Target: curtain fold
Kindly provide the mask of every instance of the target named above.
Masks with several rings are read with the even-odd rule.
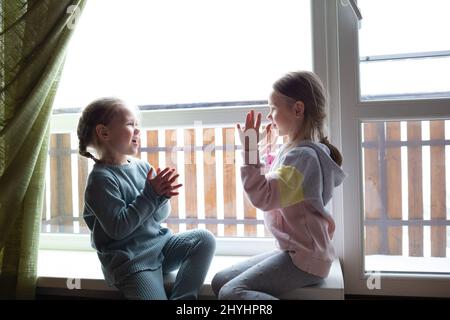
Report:
[[[41,218],[43,209],[44,188],[51,109],[64,60],[66,49],[76,21],[85,5],[85,0],[19,0],[14,1],[1,1],[0,6],[0,298],[13,299],[27,299],[34,298],[36,281],[37,255]]]

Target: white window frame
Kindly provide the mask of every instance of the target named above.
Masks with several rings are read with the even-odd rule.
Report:
[[[330,7],[328,11],[330,22],[336,25],[338,31],[334,34],[337,38],[338,65],[335,67],[339,70],[338,85],[340,94],[342,135],[342,150],[345,160],[343,166],[344,170],[349,174],[343,185],[343,205],[345,233],[344,238],[344,277],[346,294],[412,296],[450,297],[450,275],[381,273],[381,288],[376,290],[370,290],[367,285],[368,279],[371,275],[364,272],[364,258],[363,233],[364,229],[363,212],[362,174],[361,125],[363,121],[388,120],[413,120],[450,119],[450,99],[433,99],[381,101],[360,101],[359,74],[358,24],[351,9],[340,5],[339,0],[332,0],[327,3]]]
[[[329,134],[333,144],[341,149],[341,122],[338,72],[336,23],[332,18],[336,16],[334,0],[311,0],[312,45],[313,69],[323,81],[329,95],[330,106],[327,121]],[[198,119],[202,119],[202,125],[207,126],[215,125],[220,126],[227,125],[231,123],[242,122],[250,106],[238,106],[240,107],[181,109],[175,111],[162,109],[142,112],[142,127],[161,128],[174,128],[194,124]],[[275,248],[275,243],[273,239],[243,238],[236,237],[232,238],[217,238],[216,255],[252,255],[271,250]],[[41,233],[40,249],[71,250],[91,250],[88,235]],[[339,187],[336,191],[330,206],[336,223],[336,231],[334,237],[334,243],[337,255],[343,264],[344,252],[344,241],[343,188]],[[75,132],[79,115],[71,113],[69,114],[52,114],[51,119],[51,133],[58,133]],[[268,106],[253,106],[252,109],[263,114],[268,114]]]

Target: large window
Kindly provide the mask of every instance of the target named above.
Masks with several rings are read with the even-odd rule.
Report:
[[[84,187],[93,162],[77,155],[76,125],[81,108],[95,98],[111,95],[121,97],[142,109],[142,143],[139,156],[157,167],[171,166],[176,168],[184,185],[179,196],[171,200],[172,212],[166,224],[176,232],[194,228],[207,228],[217,236],[262,238],[270,236],[263,224],[262,213],[251,206],[244,195],[239,177],[240,147],[234,128],[235,122],[242,122],[246,110],[253,108],[265,113],[268,96],[272,82],[285,72],[300,69],[312,70],[311,13],[310,0],[256,1],[151,1],[97,0],[88,2],[78,24],[71,43],[55,101],[48,164],[46,210],[43,216],[42,233],[88,234],[88,230],[82,218]]]
[[[364,211],[365,215],[365,269],[371,271],[380,271],[442,273],[450,273],[450,179],[450,120],[435,120],[433,121],[410,121],[364,122],[362,126]]]
[[[450,250],[447,246],[447,228],[450,224],[450,206],[448,202],[450,182],[446,177],[446,163],[450,163],[448,134],[450,121],[433,120],[429,121],[363,121],[361,130],[365,226],[366,270],[378,270],[408,272],[450,272],[450,259]],[[361,99],[365,101],[372,99],[398,100],[425,98],[450,97],[450,39],[444,34],[450,27],[450,23],[444,16],[450,9],[449,1],[435,0],[426,2],[420,1],[372,1],[364,0],[358,2],[364,17],[359,32],[360,77]],[[416,257],[422,258],[393,259],[389,256]],[[379,112],[385,120],[390,120],[389,114]],[[415,103],[419,107],[427,108],[426,103]]]
[[[448,1],[377,1],[361,0],[357,2],[363,18],[359,25],[349,7],[338,7],[340,85],[344,166],[349,175],[344,185],[345,269],[346,293],[430,296],[447,296],[450,276],[450,179],[449,172],[450,88],[449,84],[450,44],[446,32],[450,26],[444,15],[450,9]],[[381,278],[376,289],[368,283],[375,277]]]

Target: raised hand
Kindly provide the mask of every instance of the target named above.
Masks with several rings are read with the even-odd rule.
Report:
[[[176,179],[178,178],[179,174],[174,174],[176,169],[166,168],[161,171],[158,167],[155,177],[153,177],[153,168],[151,168],[147,176],[147,179],[151,185],[153,189],[158,195],[163,196],[170,198],[170,197],[175,196],[179,194],[176,190],[182,186],[182,184],[174,184]]]
[[[259,131],[261,123],[261,113],[258,113],[255,120],[254,110],[249,110],[251,111],[247,113],[245,123],[245,127],[242,129],[239,123],[236,125],[239,135],[240,140],[244,150],[249,151],[254,151],[258,149],[259,135]]]

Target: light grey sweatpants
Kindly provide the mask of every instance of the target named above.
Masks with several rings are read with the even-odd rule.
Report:
[[[317,284],[321,282],[322,278],[308,273],[301,270],[294,265],[289,254],[286,252],[277,250],[272,252],[260,254],[245,261],[232,266],[217,273],[212,280],[212,288],[217,297],[221,300],[277,300],[280,295],[293,289]]]
[[[199,290],[204,281],[206,275],[215,250],[215,238],[213,234],[206,230],[198,229],[172,235],[172,236],[162,250],[164,257],[162,268],[155,270],[146,270],[134,273],[115,285],[127,299],[144,300],[162,300],[197,299]],[[165,291],[163,280],[163,275],[179,268],[170,296],[168,297]]]

